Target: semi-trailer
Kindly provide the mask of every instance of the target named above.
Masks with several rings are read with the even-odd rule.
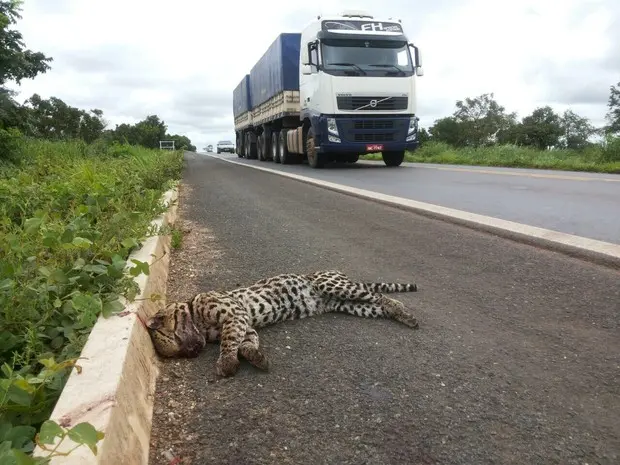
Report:
[[[311,21],[300,33],[281,33],[233,91],[233,109],[237,155],[242,158],[268,160],[283,164],[307,162],[312,168],[321,168],[330,162],[356,162],[361,154],[380,152],[386,166],[398,166],[403,162],[406,151],[413,151],[419,146],[416,107],[416,77],[423,75],[420,52],[417,46],[410,42],[399,20],[379,20],[364,11],[346,11],[338,15],[321,17]]]

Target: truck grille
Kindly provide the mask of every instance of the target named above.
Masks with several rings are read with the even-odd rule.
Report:
[[[354,128],[357,129],[371,130],[392,129],[394,128],[394,120],[388,120],[384,121],[380,120],[375,120],[369,119],[371,120],[354,120]]]
[[[384,97],[386,96],[379,97],[345,96],[337,96],[337,104],[339,110],[347,110],[370,111],[393,110],[406,110],[408,103],[408,97]],[[374,101],[374,107],[372,104]]]
[[[364,143],[378,143],[404,141],[406,137],[409,124],[409,118],[374,118],[370,116],[364,116],[356,118],[345,118],[339,121],[339,128],[342,139],[346,141]]]
[[[394,141],[394,133],[358,133],[354,135],[355,142],[390,142]]]

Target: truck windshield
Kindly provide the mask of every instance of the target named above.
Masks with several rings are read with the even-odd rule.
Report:
[[[347,74],[382,76],[410,76],[414,73],[409,48],[406,42],[383,40],[333,39],[325,39],[322,43],[322,67],[325,72],[342,75]]]

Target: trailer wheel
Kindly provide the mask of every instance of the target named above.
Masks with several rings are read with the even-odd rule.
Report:
[[[275,131],[271,133],[271,148],[272,160],[276,163],[280,163],[279,142],[279,132]]]
[[[292,160],[291,159],[291,155],[288,150],[287,141],[287,135],[288,129],[282,129],[279,134],[278,139],[278,147],[279,157],[280,163],[285,164],[291,164]]]
[[[324,167],[326,162],[326,155],[317,152],[315,142],[314,132],[313,128],[310,128],[307,134],[306,148],[307,152],[308,163],[312,168],[319,169]]]
[[[385,164],[389,167],[395,167],[400,166],[404,159],[405,151],[397,151],[383,152],[382,157]]]
[[[252,143],[251,140],[251,135],[248,133],[246,136],[245,151],[247,160],[248,159],[253,159],[257,158],[257,150],[256,143]]]

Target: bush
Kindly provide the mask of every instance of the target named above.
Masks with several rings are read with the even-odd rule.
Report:
[[[89,145],[83,142],[55,142],[32,140],[23,143],[21,149],[27,156],[21,164],[0,175],[0,367],[0,447],[5,438],[11,438],[12,446],[28,453],[33,449],[32,439],[36,428],[49,417],[73,364],[98,317],[110,315],[122,309],[120,296],[132,299],[136,291],[134,284],[123,272],[129,254],[150,231],[150,221],[165,209],[160,201],[162,195],[181,174],[183,153],[122,146]],[[138,263],[135,270],[144,270]]]
[[[620,138],[610,138],[603,144],[593,144],[581,150],[562,149],[544,150],[539,150],[535,148],[512,145],[501,145],[475,148],[471,147],[456,148],[444,143],[430,141],[423,144],[417,151],[407,154],[406,161],[414,162],[468,165],[531,168],[620,173]]]
[[[602,162],[620,162],[620,137],[608,136],[603,147],[600,158]]]
[[[0,163],[4,160],[15,161],[19,159],[20,150],[22,143],[22,135],[20,131],[14,128],[4,129],[0,128]]]

